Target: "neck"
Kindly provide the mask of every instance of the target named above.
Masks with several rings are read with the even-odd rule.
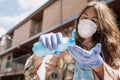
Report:
[[[92,37],[88,38],[83,41],[83,45],[86,46],[86,47],[88,50],[92,48],[94,44]]]

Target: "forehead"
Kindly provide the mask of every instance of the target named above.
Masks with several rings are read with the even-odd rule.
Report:
[[[82,15],[85,14],[87,14],[89,16],[97,16],[97,13],[95,9],[96,8],[90,7],[88,8],[84,11]]]

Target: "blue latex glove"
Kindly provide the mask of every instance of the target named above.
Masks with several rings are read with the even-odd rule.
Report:
[[[91,67],[94,66],[98,66],[102,64],[103,62],[103,60],[101,56],[100,55],[101,49],[101,45],[102,44],[98,43],[94,46],[96,47],[94,47],[89,51],[86,50],[76,45],[70,46],[69,45],[68,52],[76,61],[77,61],[82,64],[85,64]]]
[[[51,51],[57,49],[59,43],[60,45],[62,42],[63,37],[61,33],[59,31],[58,33],[54,34],[56,33],[51,33],[43,35],[41,35],[39,39],[42,43],[43,46]]]

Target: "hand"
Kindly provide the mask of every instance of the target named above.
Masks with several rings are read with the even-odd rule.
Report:
[[[102,44],[98,43],[94,46],[96,47],[94,47],[89,51],[86,50],[76,45],[71,46],[68,48],[68,52],[74,59],[80,63],[85,64],[91,67],[94,66],[98,66],[102,64],[103,62],[103,60],[101,56],[100,55],[101,49],[101,45]]]
[[[41,41],[44,47],[50,50],[51,51],[57,48],[59,43],[60,45],[62,42],[63,37],[61,33],[60,32],[58,33],[54,34],[56,33],[51,33],[43,35],[40,36],[39,41]]]

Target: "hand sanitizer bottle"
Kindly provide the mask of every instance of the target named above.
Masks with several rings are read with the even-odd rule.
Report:
[[[72,37],[70,38],[67,37],[63,38],[63,42],[60,44],[59,44],[57,49],[51,51],[45,48],[44,47],[40,41],[39,41],[34,44],[32,49],[34,53],[35,54],[40,57],[45,56],[49,54],[55,54],[65,51],[68,47],[69,46],[76,44],[75,43],[74,37],[76,33],[76,32],[74,29],[72,32]]]

